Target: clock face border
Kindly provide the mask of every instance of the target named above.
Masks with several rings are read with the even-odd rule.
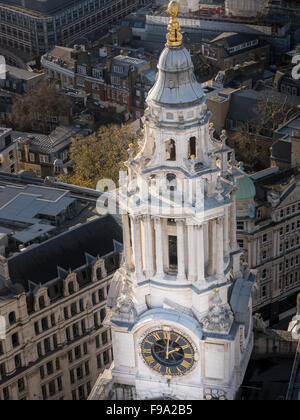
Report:
[[[198,359],[198,352],[192,339],[183,331],[175,326],[158,325],[152,327],[144,332],[138,339],[138,351],[143,362],[152,372],[166,378],[181,377],[188,375],[195,369]],[[178,336],[181,337],[177,340],[180,342],[184,341],[184,346],[188,346],[186,350],[190,349],[191,351],[184,352],[184,356],[179,364],[173,364],[173,366],[163,365],[161,362],[154,358],[152,352],[149,353],[149,349],[155,343],[157,339],[163,339],[163,334],[169,332],[172,334],[175,341]],[[150,343],[147,343],[147,349],[148,353],[143,352],[143,343],[151,336]],[[150,359],[146,360],[145,356],[147,357],[151,356],[154,360]],[[162,333],[155,338],[155,333]],[[182,365],[183,362],[183,367],[177,367]]]

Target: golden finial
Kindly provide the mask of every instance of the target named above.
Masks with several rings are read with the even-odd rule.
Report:
[[[180,32],[180,28],[179,24],[177,20],[179,13],[179,7],[178,3],[174,0],[170,1],[170,2],[168,6],[167,13],[170,17],[171,18],[168,27],[168,31],[169,31],[166,37],[168,46],[179,46],[182,44],[182,40],[183,36]]]

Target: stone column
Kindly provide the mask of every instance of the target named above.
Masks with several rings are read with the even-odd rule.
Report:
[[[250,269],[252,266],[252,244],[251,240],[249,240],[247,241],[248,257],[248,265]]]
[[[130,236],[129,223],[129,219],[128,214],[124,214],[122,215],[123,229],[123,234],[124,252],[126,269],[129,271],[132,269],[132,262],[131,249]]]
[[[132,217],[131,220],[132,238],[133,242],[134,260],[135,266],[136,276],[138,280],[143,276],[142,261],[141,245],[140,224],[140,217]]]
[[[230,211],[230,246],[232,251],[235,251],[237,248],[237,243],[236,232],[237,228],[236,223],[236,187],[234,187],[231,195],[232,203]]]
[[[260,243],[260,238],[258,237],[256,241],[257,245],[256,247],[257,253],[257,265],[260,265],[261,260],[261,256],[260,254],[261,250]]]
[[[216,219],[214,219],[209,221],[208,231],[209,235],[208,241],[209,253],[209,257],[208,274],[210,275],[214,275],[216,271],[216,253],[218,245],[216,242]]]
[[[229,208],[227,207],[225,207],[225,214],[223,228],[224,226],[223,235],[223,241],[224,251],[224,255],[227,259],[229,252]]]
[[[153,217],[153,218],[155,225],[155,241],[156,261],[156,273],[157,277],[163,277],[164,275],[163,251],[162,234],[162,219],[159,217]]]
[[[196,264],[195,241],[195,226],[193,225],[189,225],[187,226],[188,232],[188,279],[190,282],[194,282],[196,278]],[[197,256],[199,254],[198,250],[197,252]]]
[[[149,278],[153,276],[154,272],[154,267],[153,246],[153,241],[152,222],[151,217],[150,215],[146,215],[144,216],[143,217],[143,237],[144,255],[145,259],[144,263],[145,265],[144,270],[145,268],[147,278]]]
[[[223,239],[223,218],[221,217],[217,219],[216,224],[216,273],[218,277],[222,277],[223,279],[224,273],[224,260]]]
[[[181,281],[186,280],[185,265],[185,258],[184,237],[184,219],[178,219],[176,220],[177,228],[177,250],[178,268],[178,272],[177,279]]]
[[[204,230],[203,225],[199,225],[198,227],[197,225],[197,278],[200,283],[204,282],[205,278],[205,269],[204,240]]]

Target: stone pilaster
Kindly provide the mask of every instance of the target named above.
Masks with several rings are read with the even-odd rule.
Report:
[[[164,257],[163,251],[162,234],[162,219],[159,217],[153,217],[154,222],[155,226],[155,243],[156,263],[156,276],[159,277],[163,277],[164,275],[164,265],[163,261]]]
[[[196,257],[194,243],[195,245],[195,226],[193,225],[189,225],[187,226],[188,234],[188,279],[190,282],[194,282],[196,278]],[[197,251],[197,257],[199,253]]]
[[[131,272],[132,266],[132,256],[131,249],[130,236],[129,219],[128,214],[124,214],[122,215],[123,229],[123,234],[124,252],[126,269]]]
[[[205,280],[205,266],[204,245],[204,238],[203,225],[199,225],[198,227],[197,225],[197,278],[200,283],[203,283]]]
[[[131,220],[132,237],[133,241],[133,249],[134,257],[135,269],[137,280],[140,280],[143,276],[142,260],[141,247],[141,243],[140,222],[140,217],[132,217]]]
[[[177,221],[176,219],[177,229],[177,248],[178,268],[178,274],[177,279],[181,281],[186,280],[185,265],[185,259],[184,238],[184,219],[178,219]]]
[[[217,219],[216,224],[216,240],[217,238],[216,245],[216,273],[219,278],[223,278],[224,274],[224,261],[223,240],[223,220],[225,220],[221,217]]]

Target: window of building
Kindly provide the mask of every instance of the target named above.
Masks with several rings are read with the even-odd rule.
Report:
[[[44,296],[40,296],[39,299],[39,304],[40,310],[44,309],[45,307],[45,301]]]
[[[49,381],[49,392],[50,396],[54,396],[56,392],[56,388],[55,381],[51,381],[50,383]]]
[[[80,359],[81,357],[81,350],[80,346],[76,346],[78,347],[75,347],[74,351],[75,355],[75,359]]]
[[[46,155],[40,155],[40,163],[49,163],[49,157]]]
[[[243,232],[244,228],[244,222],[237,221],[237,230],[242,230]]]
[[[73,282],[69,282],[68,286],[68,290],[70,295],[73,294],[74,294],[74,286]]]
[[[50,363],[49,361],[46,365],[47,373],[47,375],[49,375],[53,374],[54,370],[53,368],[53,364],[51,360]]]
[[[18,333],[14,333],[11,338],[12,344],[13,347],[15,348],[19,346],[19,340]]]
[[[75,302],[71,304],[71,316],[75,316],[77,313],[77,307],[76,302]]]
[[[176,144],[174,140],[172,139],[171,139],[166,142],[165,147],[166,160],[169,161],[176,161]]]
[[[9,315],[9,321],[10,325],[12,325],[16,323],[16,317],[15,312],[10,312]]]
[[[170,236],[168,237],[169,247],[169,265],[171,269],[177,269],[178,264],[177,247],[177,236]]]
[[[71,338],[70,329],[68,326],[66,329],[66,337],[67,341],[71,341]]]
[[[103,361],[105,365],[109,363],[109,350],[107,350],[103,352]]]
[[[262,258],[265,259],[267,258],[267,251],[264,250],[263,253]]]
[[[244,246],[244,241],[240,239],[237,241],[240,248],[243,248]]]
[[[102,341],[102,345],[103,345],[107,344],[108,340],[108,334],[106,330],[105,332],[103,332],[101,337]]]
[[[196,137],[191,137],[189,140],[189,158],[194,157],[196,157],[197,153],[196,148]]]
[[[104,288],[102,288],[98,290],[98,293],[99,303],[103,302],[105,300],[104,293]]]
[[[48,322],[48,318],[43,318],[41,321],[42,326],[42,330],[44,331],[48,330],[49,327]]]
[[[18,389],[19,393],[23,392],[25,389],[25,383],[23,378],[22,378],[18,380]]]
[[[51,347],[50,338],[46,338],[44,341],[44,347],[45,353],[47,353],[51,351]]]
[[[102,368],[102,364],[101,355],[100,353],[97,357],[97,368],[100,369]]]
[[[73,336],[76,337],[80,336],[79,335],[79,328],[77,323],[73,324],[72,328],[73,332]]]
[[[53,328],[56,324],[55,319],[55,314],[51,314],[50,318],[51,320],[51,325]]]
[[[37,349],[38,357],[42,357],[43,353],[42,355],[42,350],[41,343],[37,343]]]
[[[42,365],[39,370],[40,370],[40,378],[42,379],[46,378],[45,377],[44,367]]]
[[[15,368],[18,369],[22,367],[22,364],[21,355],[19,354],[14,357],[15,364]]]
[[[64,307],[64,316],[65,320],[69,319],[68,307]]]

